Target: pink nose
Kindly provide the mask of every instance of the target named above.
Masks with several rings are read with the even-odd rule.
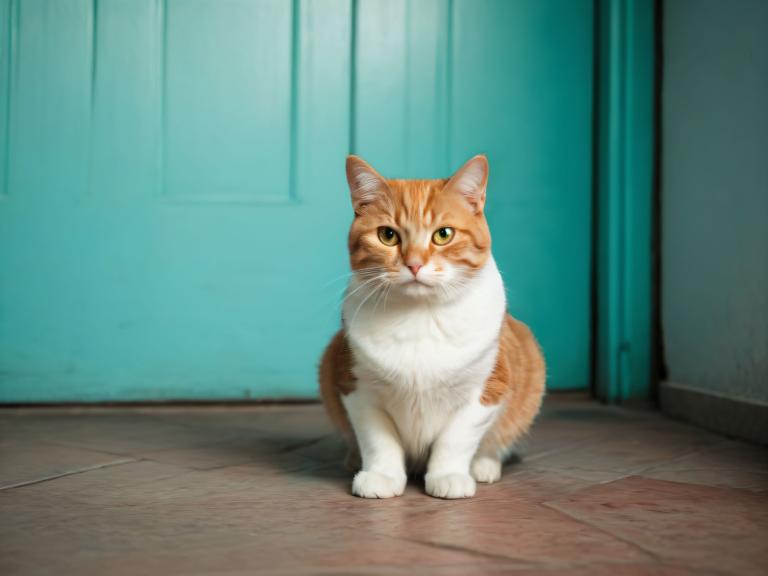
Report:
[[[411,271],[414,276],[415,277],[416,277],[419,270],[422,266],[422,264],[415,264],[411,265],[408,265],[408,267]]]

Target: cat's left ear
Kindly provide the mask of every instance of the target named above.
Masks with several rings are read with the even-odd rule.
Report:
[[[454,190],[464,197],[476,213],[481,213],[484,207],[486,196],[486,189],[488,180],[489,168],[488,161],[485,155],[477,155],[468,161],[454,174],[445,187],[446,190]]]

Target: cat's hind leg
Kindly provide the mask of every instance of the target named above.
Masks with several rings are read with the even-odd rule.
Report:
[[[471,463],[471,475],[477,482],[486,483],[493,483],[500,480],[502,472],[502,457],[495,441],[486,437],[481,443]]]

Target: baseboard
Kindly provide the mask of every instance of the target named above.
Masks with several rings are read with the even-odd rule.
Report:
[[[744,399],[738,399],[715,394],[692,387],[671,382],[662,382],[659,387],[659,398],[662,411],[669,415],[724,434],[762,444],[768,445],[768,404]]]

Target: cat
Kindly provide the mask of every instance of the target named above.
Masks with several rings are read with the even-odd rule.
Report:
[[[484,212],[489,168],[486,156],[478,155],[470,160],[449,179],[419,180],[386,179],[360,157],[348,156],[346,169],[354,215],[348,241],[352,273],[343,303],[342,326],[325,350],[319,368],[320,393],[329,416],[346,437],[350,446],[348,462],[362,461],[352,483],[352,494],[366,498],[387,498],[402,495],[409,471],[425,471],[425,490],[431,496],[448,499],[473,497],[477,482],[491,483],[500,480],[503,460],[517,440],[528,431],[539,410],[545,387],[545,362],[538,344],[528,327],[507,314],[504,284],[491,252],[491,238]]]

